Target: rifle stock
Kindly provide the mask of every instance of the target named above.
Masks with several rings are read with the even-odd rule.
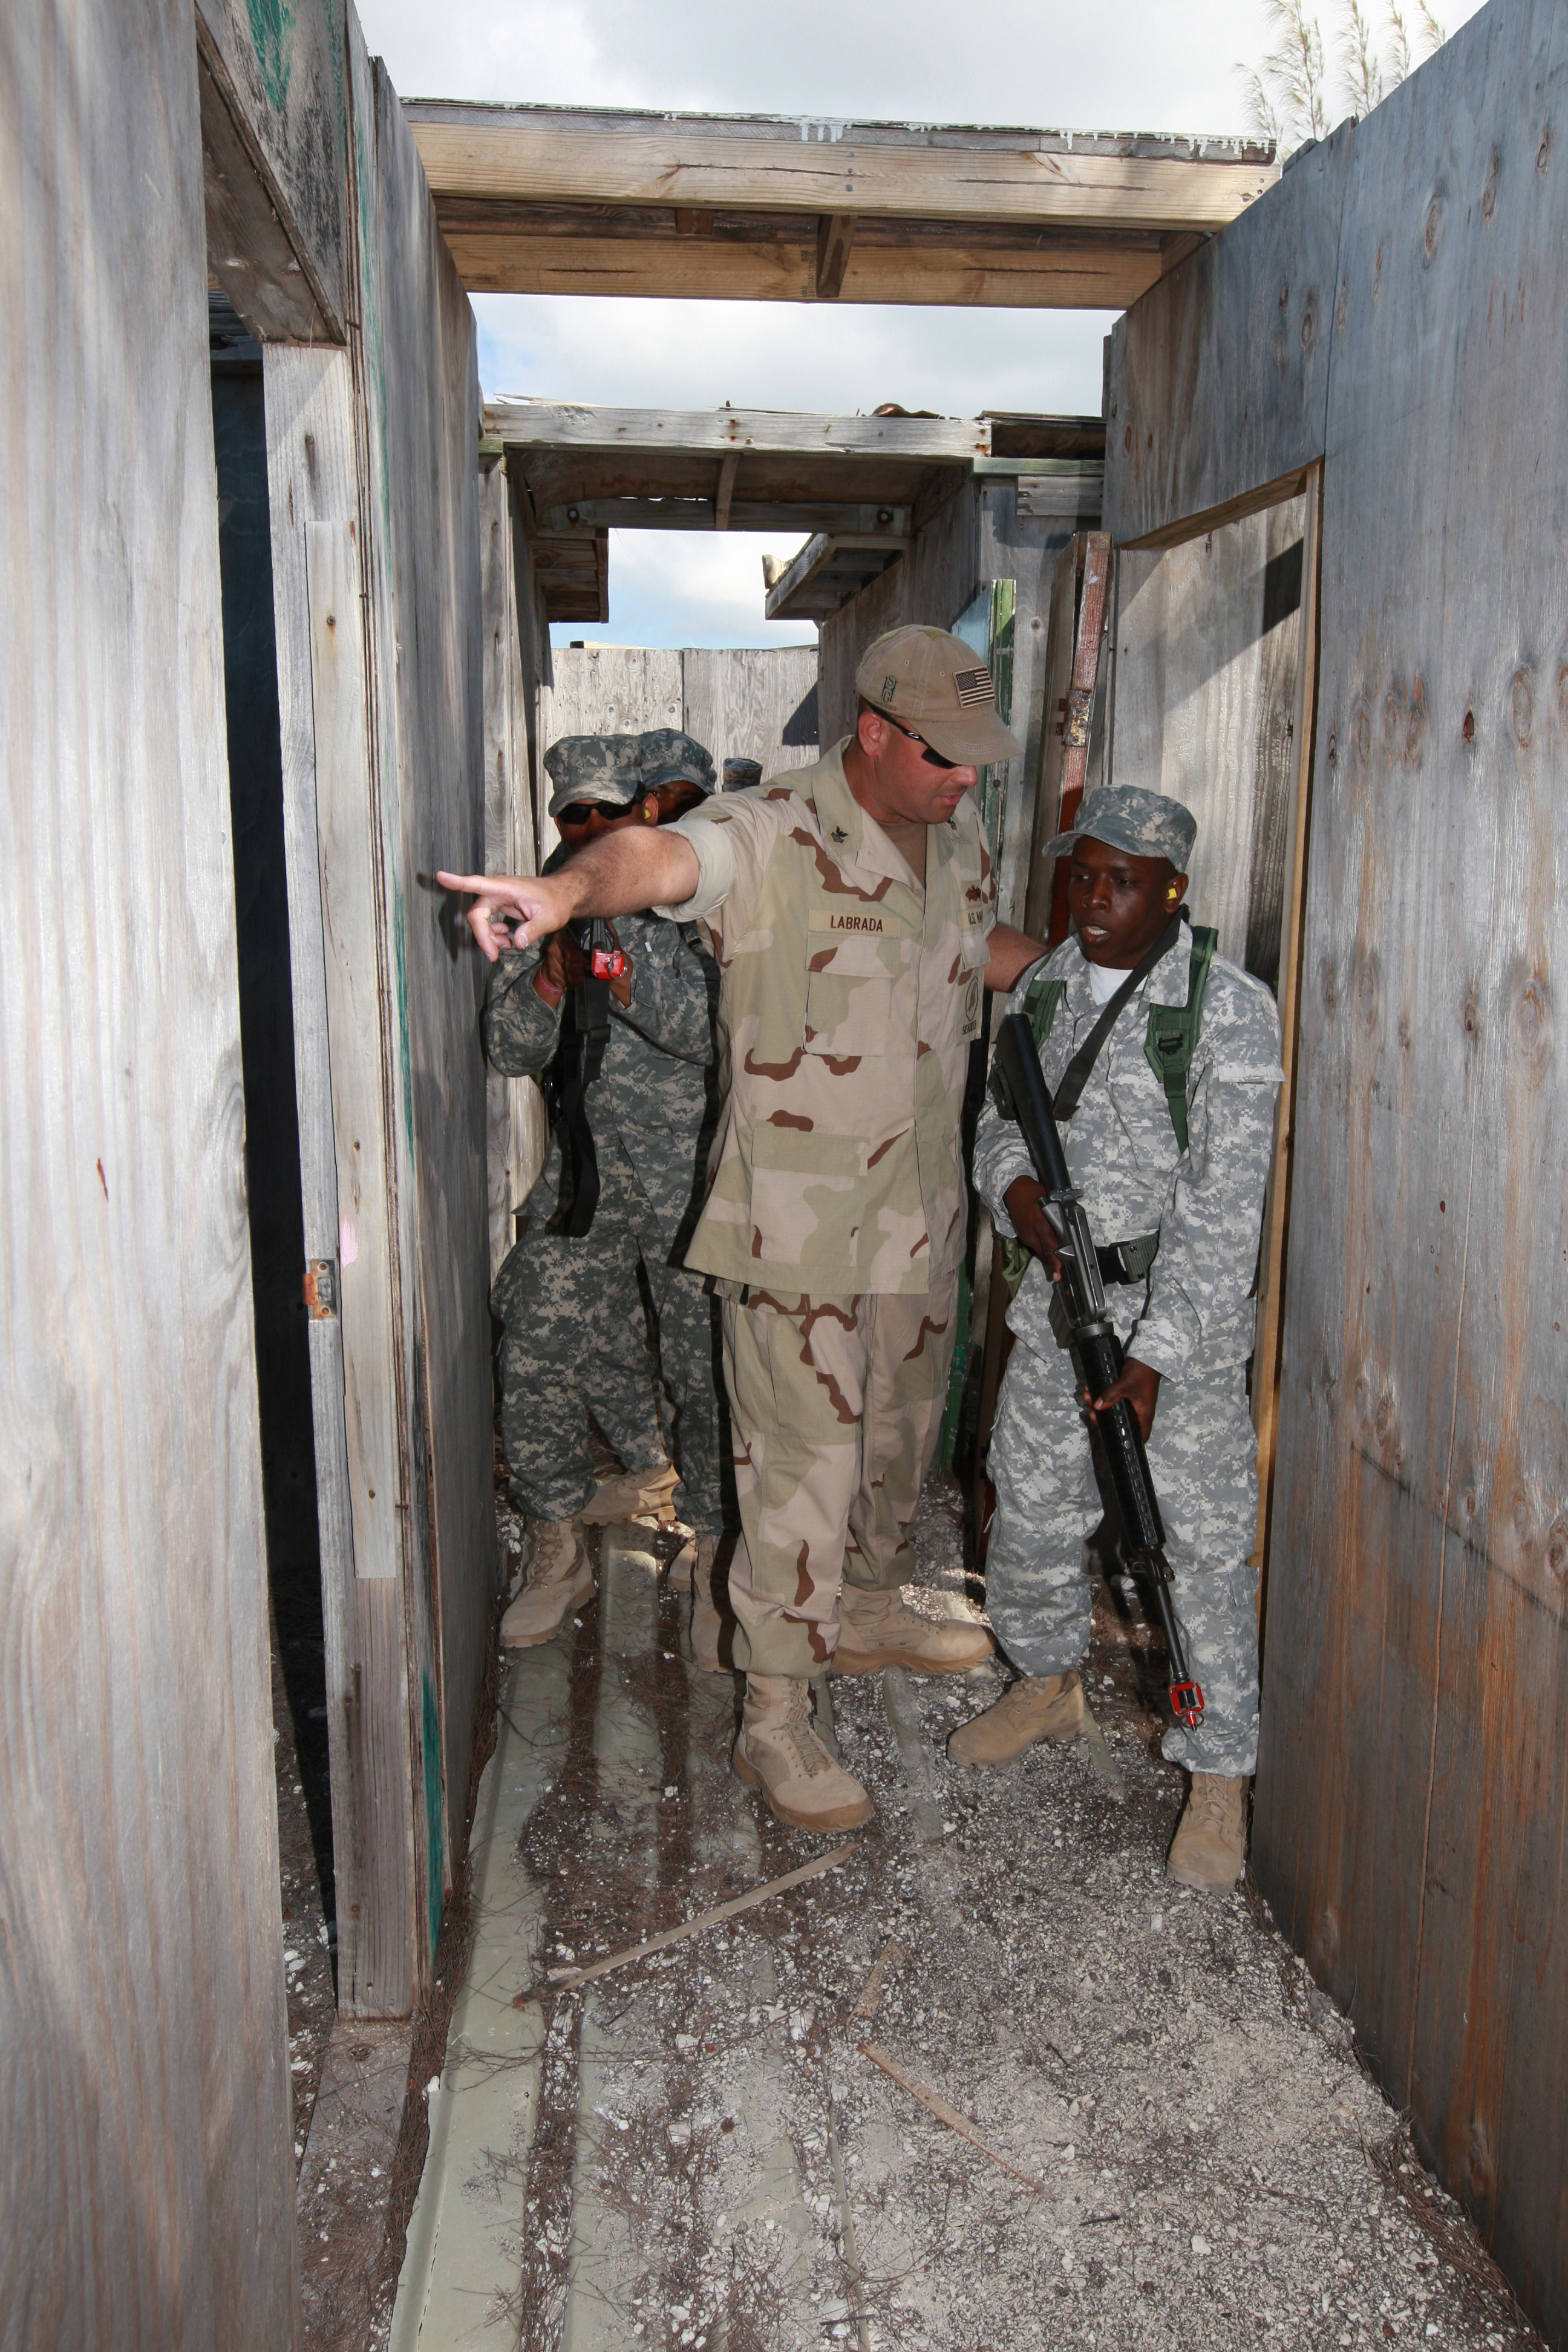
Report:
[[[999,1024],[992,1087],[999,1114],[1017,1124],[1046,1195],[1045,1213],[1058,1239],[1060,1262],[1060,1294],[1076,1356],[1091,1398],[1104,1393],[1121,1375],[1124,1355],[1106,1305],[1094,1242],[1080,1197],[1071,1181],[1061,1137],[1031,1032],[1023,1014],[1007,1014]],[[1164,1553],[1165,1536],[1142,1433],[1130,1405],[1124,1401],[1095,1416],[1131,1555],[1150,1580],[1171,1664],[1170,1699],[1176,1718],[1193,1729],[1204,1719],[1204,1696],[1190,1669],[1171,1600],[1171,1572]]]

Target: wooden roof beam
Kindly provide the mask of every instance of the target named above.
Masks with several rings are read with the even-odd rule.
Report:
[[[1027,307],[1128,307],[1193,247],[1237,216],[1278,174],[1268,142],[880,124],[824,124],[767,117],[714,118],[412,100],[405,108],[452,256],[469,290]]]
[[[969,467],[974,458],[991,456],[992,420],[892,415],[841,416],[727,407],[712,411],[636,410],[522,399],[497,399],[485,405],[485,432],[525,455],[533,450],[724,456],[730,454],[895,458]]]
[[[870,213],[1065,226],[1215,231],[1228,223],[1278,175],[1268,142],[890,123],[826,124],[788,118],[660,115],[528,106],[505,107],[412,100],[405,108],[433,194],[706,208],[780,209],[829,216]]]

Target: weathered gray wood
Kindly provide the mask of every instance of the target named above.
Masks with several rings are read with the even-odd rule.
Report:
[[[325,940],[326,1001],[339,1217],[338,1284],[344,1370],[347,1455],[355,1572],[360,1577],[396,1577],[400,1570],[398,1444],[387,1211],[393,1182],[382,1118],[385,1090],[378,1007],[377,901],[371,848],[368,748],[364,700],[365,658],[356,526],[349,521],[311,520],[305,525],[305,562],[311,661],[318,854]]]
[[[724,760],[736,757],[757,759],[767,774],[812,761],[818,756],[816,697],[819,659],[815,646],[764,648],[688,648],[682,656],[683,719],[685,730],[710,751],[721,778]]]
[[[345,325],[346,243],[345,183],[347,132],[343,16],[335,0],[292,0],[289,7],[247,5],[247,0],[196,0],[195,22],[204,77],[203,129],[222,153],[224,173],[234,205],[223,222],[255,242],[239,247],[237,269],[229,268],[233,248],[215,245],[213,263],[236,308],[256,331],[308,340],[323,333],[341,341]],[[264,207],[274,211],[279,246],[268,227]]]
[[[1188,898],[1195,920],[1217,926],[1220,952],[1276,986],[1279,969],[1285,868],[1298,782],[1296,739],[1305,500],[1296,499],[1161,552],[1123,551],[1118,559],[1111,781],[1181,798],[1199,820]]]
[[[209,267],[236,309],[258,340],[332,341],[332,324],[300,267],[274,201],[274,191],[233,110],[233,88],[207,42],[201,40],[198,64]]]
[[[451,1854],[460,1836],[470,1754],[499,1575],[494,1503],[486,1171],[486,1080],[478,1024],[485,975],[459,913],[432,878],[452,856],[482,859],[485,846],[481,619],[477,457],[480,417],[474,318],[437,224],[422,170],[394,89],[378,63],[374,88],[381,348],[407,356],[386,367],[380,429],[389,536],[385,549],[397,635],[377,647],[384,701],[395,704],[395,892],[389,906],[398,1034],[407,1058],[404,1115],[412,1147],[416,1241],[415,1364],[409,1400],[409,1520],[416,1550],[410,1586],[409,1699],[422,1750],[426,1920],[432,1959]]]
[[[587,732],[636,732],[654,727],[682,727],[684,716],[684,672],[680,650],[590,645],[578,648],[555,648],[553,656],[553,684],[545,693],[543,734],[546,746],[563,736]]]
[[[486,872],[532,873],[534,865],[530,729],[531,632],[526,658],[523,628],[517,606],[518,567],[512,545],[513,503],[503,461],[489,464],[480,476],[480,593],[484,625],[483,696]],[[515,1238],[514,1219],[542,1164],[545,1142],[542,1101],[535,1082],[487,1070],[487,1183],[490,1274],[492,1278]]]
[[[789,118],[650,114],[426,100],[410,107],[410,119],[434,188],[444,195],[669,207],[927,217],[944,222],[1006,221],[1087,229],[1215,230],[1252,201],[1274,175],[1272,149],[1257,142],[879,122],[815,126]]]
[[[1045,939],[1049,919],[1054,861],[1043,857],[1043,849],[1058,829],[1070,689],[1076,642],[1077,587],[1081,570],[1081,551],[1076,539],[1058,552],[1052,575],[1047,618],[1047,640],[1042,687],[1041,744],[1022,927],[1033,936]]]
[[[272,550],[302,1208],[306,1261],[331,1268],[335,1298],[341,1243],[321,848],[317,815],[317,746],[306,557],[306,529],[354,513],[357,499],[353,374],[347,352],[269,345],[264,352]],[[374,2013],[387,1968],[380,1955],[409,1941],[408,1845],[391,1837],[374,1868],[363,1748],[383,1738],[405,1754],[406,1719],[401,1668],[384,1690],[367,1678],[360,1635],[341,1311],[309,1317],[336,1895],[339,2011],[351,2018]],[[362,1057],[351,1040],[344,1081]]]
[[[1275,1142],[1260,1245],[1255,1346],[1250,1381],[1254,1425],[1258,1434],[1258,1518],[1257,1551],[1265,1578],[1260,1611],[1267,1617],[1267,1582],[1278,1449],[1280,1359],[1283,1330],[1284,1258],[1294,1157],[1295,1076],[1298,1047],[1307,845],[1317,691],[1318,653],[1317,631],[1321,541],[1321,476],[1314,468],[1303,497],[1302,592],[1296,664],[1295,779],[1281,888],[1280,955],[1277,990],[1281,1026],[1281,1059],[1284,1075],[1276,1107]]]
[[[268,2348],[298,2342],[299,2320],[257,1397],[250,1290],[198,96],[189,9],[13,0],[0,18],[0,184],[7,191],[0,301],[7,396],[0,407],[0,615],[7,673],[0,701],[0,2333],[16,2346]]]
[[[1337,336],[1339,235],[1353,131],[1348,124],[1294,163],[1282,179],[1221,236],[1212,239],[1144,296],[1112,329],[1108,399],[1104,526],[1119,546],[1202,514],[1307,467],[1323,454],[1331,354]]]
[[[709,411],[636,410],[574,404],[502,399],[489,402],[484,410],[484,433],[519,448],[663,453],[876,455],[930,462],[963,462],[991,451],[990,421],[891,416],[841,416],[733,408]]]
[[[1568,404],[1568,330],[1562,265],[1568,205],[1560,130],[1568,102],[1568,22],[1560,7],[1496,0],[1347,139],[1324,478],[1320,696],[1308,868],[1296,1134],[1255,1866],[1275,1910],[1335,1996],[1352,2006],[1360,2040],[1549,2335],[1568,2329],[1568,2104],[1563,2101],[1568,1981],[1563,1876],[1568,1610],[1568,1264],[1563,1254],[1568,1046],[1556,993],[1568,949],[1560,874],[1568,856],[1568,739],[1563,683],[1568,452],[1543,423]],[[1232,397],[1261,396],[1267,356],[1256,351]]]

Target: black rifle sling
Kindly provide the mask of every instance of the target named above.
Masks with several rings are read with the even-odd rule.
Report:
[[[560,1228],[567,1236],[583,1238],[591,1228],[601,1190],[595,1147],[586,1112],[586,1094],[599,1076],[609,1032],[609,983],[590,974],[568,1000],[568,1012],[563,1024],[562,1052],[570,1052],[571,1069],[561,1093],[560,1109],[572,1170],[572,1202]]]
[[[1053,1096],[1053,1112],[1058,1120],[1071,1118],[1096,1062],[1121,1011],[1154,968],[1175,945],[1187,910],[1184,905],[1178,909],[1158,940],[1106,1003],[1091,1031],[1068,1065]]]

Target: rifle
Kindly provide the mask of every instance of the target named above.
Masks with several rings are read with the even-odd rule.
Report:
[[[1052,1103],[1026,1018],[1015,1012],[1000,1023],[992,1078],[993,1097],[1002,1117],[1016,1122],[1047,1195],[1043,1211],[1058,1240],[1061,1271],[1059,1291],[1073,1348],[1091,1398],[1103,1394],[1122,1375],[1123,1352],[1107,1308],[1096,1249],[1080,1195],[1072,1184]],[[1190,1730],[1201,1725],[1204,1714],[1203,1692],[1191,1672],[1171,1601],[1171,1572],[1164,1552],[1165,1536],[1141,1430],[1126,1400],[1095,1416],[1134,1565],[1143,1569],[1151,1583],[1171,1665],[1170,1698],[1174,1715]]]
[[[563,1149],[570,1162],[573,1182],[572,1202],[558,1229],[573,1237],[582,1237],[590,1230],[601,1191],[595,1147],[586,1115],[585,1097],[598,1076],[609,1034],[609,982],[626,972],[626,959],[604,919],[595,918],[573,923],[571,933],[587,965],[583,982],[570,996],[563,1020],[556,1094],[559,1118],[564,1128]]]

